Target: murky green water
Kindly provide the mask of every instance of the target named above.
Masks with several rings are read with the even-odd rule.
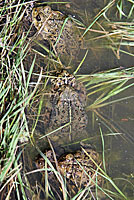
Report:
[[[77,143],[77,142],[86,138],[86,141],[95,146],[98,152],[102,153],[102,140],[100,130],[101,129],[103,134],[105,151],[104,152],[108,175],[114,180],[117,185],[129,199],[132,199],[134,195],[134,188],[132,184],[134,183],[134,157],[133,153],[134,141],[133,137],[134,127],[133,123],[134,119],[134,113],[133,98],[119,102],[102,108],[97,111],[104,117],[102,118],[95,114],[93,119],[93,113],[90,111],[88,111],[88,120],[89,120],[87,129],[88,137],[82,136],[78,136],[74,142]],[[126,68],[132,66],[134,62],[134,57],[127,55],[123,53],[120,53],[120,59],[118,59],[111,49],[102,48],[104,43],[105,45],[106,40],[89,41],[90,37],[97,33],[92,32],[87,35],[87,47],[89,44],[88,54],[83,64],[79,71],[79,74],[88,74],[105,70],[115,68],[122,67]],[[109,1],[105,1],[101,0],[99,1],[83,0],[73,0],[68,9],[68,5],[60,5],[56,6],[60,11],[64,8],[64,12],[69,14],[73,13],[76,17],[87,25],[90,24],[94,17]],[[133,96],[133,87],[115,96],[115,99],[119,99],[125,97]],[[81,50],[78,60],[74,61],[73,66],[73,71],[77,67],[84,55],[86,51],[86,49]],[[73,151],[77,149],[77,145],[67,146],[68,140],[65,145],[61,142],[64,151]],[[40,146],[42,151],[49,146],[44,138],[36,143]],[[31,146],[28,150],[32,159],[38,155],[37,151]],[[43,135],[44,131],[44,127],[39,123],[37,128],[38,134]],[[114,10],[115,9],[111,9],[111,12],[108,13],[111,19],[115,20],[115,16],[113,16]],[[115,133],[120,133],[114,137],[112,134]],[[99,20],[100,24],[104,19],[104,18]],[[109,189],[114,190],[109,184]],[[91,27],[94,29],[98,25]],[[89,100],[87,106],[91,104]],[[132,53],[134,49],[130,49]],[[107,124],[103,118],[107,120]],[[126,6],[126,10],[128,9]]]

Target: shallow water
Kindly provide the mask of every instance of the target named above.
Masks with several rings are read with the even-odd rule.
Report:
[[[101,153],[102,151],[102,141],[100,131],[100,127],[104,136],[105,156],[107,172],[110,177],[114,180],[117,185],[129,199],[134,196],[134,187],[130,183],[134,183],[133,179],[134,175],[134,164],[133,166],[134,158],[133,152],[134,142],[133,136],[134,128],[133,122],[134,118],[134,114],[133,97],[132,98],[101,108],[98,112],[102,114],[102,115],[109,123],[106,128],[106,123],[103,119],[96,115],[93,120],[92,116],[92,112],[88,110],[88,115],[89,121],[87,131],[89,136],[87,140],[89,143],[96,147],[97,151]],[[105,44],[105,40],[101,41],[99,40],[94,42],[89,42],[89,51],[87,56],[78,74],[88,74],[114,68],[124,67],[124,69],[133,65],[134,61],[134,57],[127,55],[123,53],[120,53],[120,59],[117,58],[111,49],[103,48],[103,41]],[[59,10],[64,9],[66,13],[74,13],[74,17],[75,16],[84,21],[88,26],[88,18],[90,24],[93,18],[109,1],[105,1],[101,0],[99,1],[83,0],[71,0],[72,4],[68,5],[58,5]],[[112,100],[132,96],[134,88],[131,88],[115,96]],[[86,50],[81,50],[81,53],[77,61],[74,62],[74,65],[73,72],[78,65],[84,55]],[[67,146],[64,143],[64,150],[68,152],[77,149],[77,145]],[[43,151],[45,139],[38,142]],[[35,149],[30,149],[31,157],[37,153]],[[79,141],[86,138],[79,136],[75,142]],[[44,127],[41,127],[39,124],[41,135],[42,135]],[[109,14],[112,20],[113,9]],[[109,129],[114,126],[113,132]],[[114,190],[109,183],[109,188]],[[90,34],[86,37],[89,39],[90,38]],[[133,53],[133,48],[129,50]],[[117,131],[118,135],[114,136]],[[113,16],[113,20],[115,20],[115,16]],[[88,100],[88,106],[90,104]],[[93,34],[91,32],[91,37]],[[129,184],[127,181],[130,181]],[[47,142],[46,147],[47,149]]]

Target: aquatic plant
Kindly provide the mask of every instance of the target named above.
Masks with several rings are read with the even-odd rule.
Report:
[[[21,29],[20,23],[24,15],[27,4],[32,2],[11,2],[6,1],[1,3],[0,12],[1,17],[0,36],[0,48],[1,52],[0,59],[1,62],[0,67],[0,156],[0,199],[7,199],[13,198],[22,199],[27,199],[26,188],[32,196],[36,195],[29,184],[28,180],[24,178],[28,173],[32,175],[35,172],[24,172],[22,156],[24,148],[29,141],[34,144],[34,138],[32,138],[39,117],[37,117],[31,132],[30,133],[26,111],[26,107],[31,104],[37,94],[38,96],[37,89],[43,76],[47,78],[51,78],[49,75],[49,66],[48,68],[47,75],[42,75],[42,68],[40,68],[40,72],[35,74],[34,69],[38,51],[34,49],[35,55],[30,65],[28,70],[25,69],[24,60],[29,52],[29,47],[30,41],[25,42],[30,31],[30,29],[24,34]],[[134,75],[134,68],[132,67],[127,69],[120,69],[120,68],[87,75],[79,76],[77,79],[85,83],[88,93],[88,97],[94,94],[98,94],[98,97],[92,104],[88,105],[87,110],[94,110],[112,103],[133,97],[134,96],[126,97],[123,99],[117,99],[113,101],[107,102],[107,100],[134,85],[128,81],[133,81]],[[124,8],[124,1],[118,0],[120,1],[110,1],[98,14],[93,21],[84,31],[83,38],[89,32],[93,25],[97,23],[103,16],[106,21],[107,26],[113,28],[105,31],[101,25],[101,27],[104,32],[103,37],[108,39],[109,46],[115,51],[126,52],[125,50],[120,48],[122,45],[133,46],[133,22],[129,20],[133,17],[134,2],[130,0],[126,1],[131,5],[128,13],[125,13]],[[96,187],[98,188],[111,199],[128,199],[126,195],[122,192],[104,170],[100,169],[102,176],[113,186],[110,189],[104,188],[106,189],[99,188],[96,181]],[[68,193],[65,180],[63,178],[41,151],[38,147],[37,150],[39,153],[46,161],[54,172],[60,183],[62,189],[63,199],[67,199]],[[126,18],[129,22],[112,21],[108,19],[107,14],[115,5],[118,19]],[[51,188],[49,184],[47,173],[45,178],[46,185],[45,189],[46,199],[48,198],[55,199]],[[84,194],[89,193],[94,197],[90,189],[91,188],[85,188],[75,195],[72,199],[81,199]],[[58,58],[48,50],[48,53],[52,54],[53,58],[42,54],[40,55],[57,64],[61,64]],[[101,133],[103,152],[103,163],[105,167],[105,146],[102,131]],[[84,62],[84,60],[87,55],[87,52],[74,74],[76,75],[78,71]],[[38,114],[39,116],[42,107],[40,100],[39,105]],[[38,79],[33,83],[32,77],[33,73]],[[47,169],[47,163],[44,169],[45,172],[51,169]],[[94,37],[94,40],[103,38],[98,36],[99,37]],[[127,52],[131,57],[134,53]],[[112,191],[114,186],[116,192]],[[47,2],[51,4],[56,2]],[[59,2],[63,4],[67,2]],[[40,198],[37,194],[36,198]],[[98,191],[96,190],[96,197]],[[47,84],[47,80],[46,83],[45,88]]]

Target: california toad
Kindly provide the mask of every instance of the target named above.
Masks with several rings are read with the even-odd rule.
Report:
[[[49,105],[46,109],[46,111],[44,115],[44,123],[47,128],[48,126],[48,131],[50,132],[54,130],[56,132],[52,134],[52,138],[54,136],[61,137],[66,136],[64,135],[69,136],[69,135],[74,136],[79,133],[83,134],[82,133],[82,131],[86,128],[88,120],[87,115],[84,108],[86,104],[86,91],[84,86],[82,83],[78,83],[73,75],[71,75],[66,71],[64,70],[59,76],[52,80],[52,85],[51,87]]]
[[[44,39],[49,41],[56,53],[57,52],[59,54],[65,54],[74,57],[78,54],[80,47],[81,43],[80,34],[78,29],[76,26],[76,25],[71,18],[66,16],[60,12],[58,11],[53,11],[50,6],[44,6],[46,7],[41,7],[33,8],[32,15],[33,21],[35,26]]]
[[[57,168],[62,175],[62,176],[66,177],[69,182],[71,181],[77,188],[85,187],[87,186],[94,187],[97,180],[97,184],[100,185],[101,185],[103,181],[101,176],[100,176],[98,172],[100,172],[99,167],[103,166],[102,165],[102,162],[99,157],[100,157],[98,153],[90,147],[86,146],[84,147],[84,151],[83,148],[82,148],[74,153],[70,153],[60,157],[57,163],[58,163]],[[36,160],[36,166],[39,168],[43,168],[44,166],[44,159],[42,158],[38,158],[40,159]],[[54,160],[52,151],[50,150],[46,152],[47,159],[48,158],[54,165]]]

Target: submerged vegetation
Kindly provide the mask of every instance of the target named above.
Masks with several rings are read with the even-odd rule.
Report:
[[[52,171],[56,176],[58,184],[56,189],[60,191],[58,195],[57,199],[68,199],[77,200],[85,198],[96,199],[106,198],[107,199],[133,199],[134,181],[132,172],[120,178],[111,178],[108,171],[108,159],[106,159],[105,131],[109,133],[106,136],[118,137],[123,133],[120,133],[113,123],[101,115],[100,109],[118,102],[126,101],[134,97],[134,95],[119,98],[118,95],[134,85],[134,69],[133,64],[127,68],[123,67],[118,67],[113,69],[82,75],[77,74],[84,66],[85,61],[88,55],[88,49],[82,59],[76,69],[71,69],[78,80],[78,81],[83,82],[87,90],[88,106],[85,108],[101,119],[106,129],[99,128],[99,139],[102,144],[101,148],[103,164],[103,167],[98,166],[88,153],[84,150],[87,155],[96,166],[97,170],[94,173],[103,177],[104,181],[104,186],[100,187],[97,182],[96,178],[94,191],[88,186],[78,191],[70,198],[66,178],[59,173],[58,168],[55,168],[47,157],[42,152],[38,145],[35,144],[36,138],[34,138],[34,134],[43,105],[43,100],[42,96],[47,92],[46,87],[49,86],[49,80],[56,77],[52,76],[52,72],[64,68],[63,64],[58,56],[46,45],[36,40],[32,21],[29,26],[31,8],[36,1],[2,1],[0,4],[0,69],[0,157],[0,200],[17,199],[41,199],[42,191],[45,195],[45,199],[55,199],[55,191],[53,187],[49,182],[49,175],[48,171]],[[133,58],[134,35],[133,37],[134,27],[133,16],[134,2],[130,0],[124,1],[122,0],[104,1],[104,8],[98,10],[96,15],[92,19],[90,25],[74,19],[77,25],[83,27],[83,33],[82,37],[89,43],[95,41],[95,48],[111,49],[117,59],[119,59],[123,53]],[[24,165],[28,158],[25,159],[24,150],[31,144],[30,148],[35,148],[38,153],[45,161],[45,165],[43,169],[30,168],[27,170]],[[41,170],[45,176],[44,180],[45,184],[44,189],[40,182],[41,178],[37,181],[37,185],[32,185],[31,176],[36,183],[34,175]],[[65,4],[66,8],[71,7],[71,2],[55,2],[47,1],[49,5],[56,5],[60,6]],[[31,108],[34,114],[34,107],[35,103],[37,107],[36,115],[30,115],[34,122],[30,125],[28,112]],[[92,136],[82,141],[91,141]],[[53,154],[56,155],[49,140],[49,144],[53,151]],[[37,50],[37,46],[41,48],[41,52]],[[84,15],[86,12],[80,17],[84,20]],[[89,175],[89,180],[92,181],[91,178]],[[67,20],[63,25],[63,29]],[[66,69],[70,69],[67,65]],[[130,136],[126,135],[126,139]]]

